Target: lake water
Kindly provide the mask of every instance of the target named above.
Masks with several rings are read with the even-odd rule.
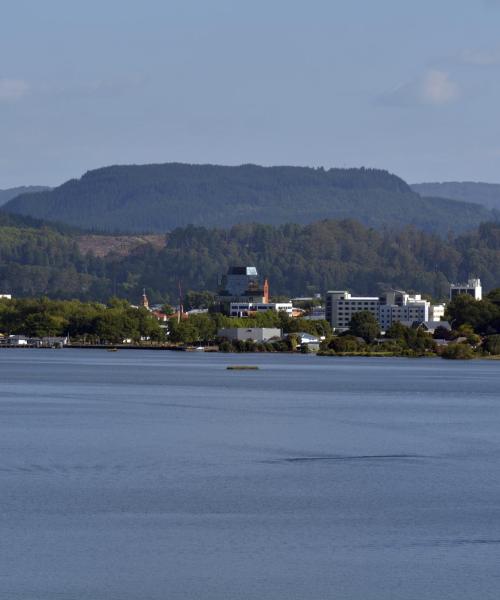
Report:
[[[498,599],[500,595],[500,363],[477,361],[463,363],[434,360],[329,358],[281,355],[225,355],[144,351],[52,350],[0,350],[0,598],[8,600],[301,600],[346,599],[373,600]],[[228,364],[259,364],[260,371],[227,371]]]

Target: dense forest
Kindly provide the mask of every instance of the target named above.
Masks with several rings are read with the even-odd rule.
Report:
[[[277,225],[287,223],[307,224],[322,219],[353,219],[371,227],[414,225],[424,230],[447,234],[448,230],[463,231],[476,226],[481,222],[496,219],[496,215],[480,206],[439,198],[424,198],[414,192],[402,179],[383,170],[367,169],[332,169],[296,167],[266,167],[247,165],[235,167],[170,163],[165,164],[134,166],[113,166],[91,171],[77,180],[71,180],[50,191],[21,195],[6,204],[5,209],[12,212],[86,228],[110,232],[166,232],[189,225],[215,227],[228,227],[240,223],[260,223]]]
[[[5,189],[0,190],[0,207],[12,199],[22,194],[29,194],[49,190],[49,187],[39,186],[22,186],[18,187]]]
[[[442,182],[440,183],[430,183],[412,184],[411,188],[416,192],[423,196],[430,196],[455,199],[455,200],[480,204],[489,209],[500,211],[500,184],[496,184],[479,182]]]
[[[4,219],[0,212],[0,293],[11,293],[17,296],[36,296],[45,295],[55,298],[102,298],[110,295],[110,286],[107,278],[105,265],[99,260],[90,255],[83,256],[78,248],[75,237],[57,231],[49,227],[28,227],[4,223],[9,219]]]
[[[398,231],[387,229],[378,231],[355,222],[326,220],[307,225],[238,225],[228,229],[212,229],[191,226],[177,229],[167,235],[164,248],[144,243],[126,256],[113,253],[98,259],[90,253],[82,254],[78,246],[79,234],[53,228],[43,223],[36,226],[12,222],[0,212],[0,293],[11,293],[15,296],[48,296],[52,298],[73,298],[102,301],[115,294],[137,302],[144,286],[152,302],[177,302],[179,281],[183,290],[216,290],[218,278],[232,264],[256,265],[261,275],[269,277],[272,295],[292,296],[324,292],[328,289],[348,289],[355,293],[374,294],[391,287],[430,294],[437,298],[446,298],[449,281],[465,280],[471,274],[480,276],[487,291],[500,285],[500,223],[487,223],[471,232],[445,239],[410,227]]]

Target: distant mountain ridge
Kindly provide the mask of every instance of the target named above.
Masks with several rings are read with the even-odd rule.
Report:
[[[21,187],[7,188],[9,189],[0,190],[0,206],[4,205],[12,199],[22,194],[31,193],[36,193],[49,190],[50,188],[46,186],[19,186]]]
[[[226,166],[168,163],[144,165],[110,166],[88,172],[79,179],[71,180],[52,190],[18,196],[3,206],[7,211],[46,220],[57,221],[83,228],[111,232],[115,231],[135,233],[150,232],[164,232],[189,225],[229,227],[238,223],[259,223],[277,225],[285,223],[307,224],[321,219],[355,219],[370,227],[399,227],[410,224],[428,231],[446,232],[450,230],[462,231],[486,221],[495,219],[495,215],[485,208],[448,199],[423,198],[412,190],[402,179],[386,171],[373,169],[330,169],[286,166],[266,167],[254,165]]]
[[[500,184],[477,182],[469,182],[440,182],[413,184],[410,186],[412,190],[424,196],[429,196],[449,198],[460,201],[478,203],[489,209],[500,210]]]

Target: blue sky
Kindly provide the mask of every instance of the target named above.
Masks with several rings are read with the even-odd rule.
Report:
[[[412,182],[436,180],[480,180],[500,183],[500,0],[301,0],[181,0],[100,0],[17,0],[3,5],[0,38],[0,188],[26,184],[59,184],[90,169],[111,164],[178,161],[229,164],[244,163],[383,167]]]

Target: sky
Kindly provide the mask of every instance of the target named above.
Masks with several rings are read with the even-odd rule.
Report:
[[[500,0],[187,0],[19,0],[3,3],[0,25],[0,189],[20,185],[57,185],[92,169],[113,164],[177,162],[227,164],[298,165],[332,167],[375,167],[389,170],[410,182],[461,180],[500,182]]]

